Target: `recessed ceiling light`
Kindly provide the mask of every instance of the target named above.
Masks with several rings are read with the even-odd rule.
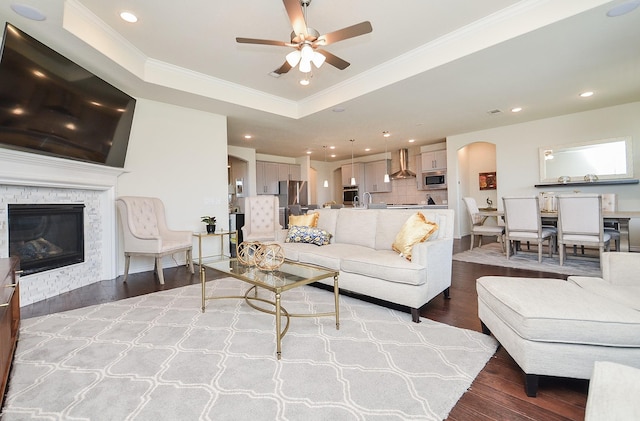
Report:
[[[248,134],[243,136],[245,137],[243,138],[247,139],[251,139],[252,137],[253,136]]]
[[[309,155],[312,154],[312,151],[309,150],[305,153]]]
[[[336,156],[336,154],[331,154],[330,157],[335,158]]]
[[[336,107],[332,109],[333,112],[340,113],[345,111],[345,108],[341,107]]]
[[[120,13],[120,17],[125,21],[130,23],[134,23],[138,21],[138,19],[136,15],[131,12],[127,11],[124,11]]]
[[[37,9],[33,7],[21,4],[14,3],[10,5],[11,9],[16,13],[25,18],[37,21],[42,21],[46,19],[45,15]]]
[[[581,93],[580,96],[581,97],[585,98],[594,95],[594,92],[590,91],[588,91]]]
[[[334,149],[337,147],[333,146],[329,146],[329,148],[333,150]]]
[[[516,113],[520,112],[521,110],[522,112],[522,107],[515,107],[511,109],[511,112]]]
[[[383,131],[382,134],[383,132],[383,137],[390,137],[390,135],[389,131]]]
[[[414,143],[415,141],[415,139],[409,139],[408,142],[410,143]]]
[[[613,7],[607,13],[607,17],[616,17],[624,15],[634,10],[640,6],[640,0],[634,0],[632,1],[628,1]]]
[[[365,148],[365,152],[367,152],[371,151],[371,148]]]

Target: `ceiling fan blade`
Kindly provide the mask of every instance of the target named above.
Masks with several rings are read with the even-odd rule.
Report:
[[[320,36],[313,44],[315,45],[324,46],[346,39],[355,37],[372,32],[372,26],[369,21],[365,21],[330,33]]]
[[[246,38],[237,37],[236,40],[238,43],[257,44],[265,45],[284,46],[295,46],[297,45],[281,41],[260,39]]]
[[[300,0],[283,0],[284,4],[292,26],[293,30],[296,35],[304,34],[305,38],[307,37],[307,26],[304,15]]]
[[[319,50],[315,50],[320,53],[326,57],[326,63],[328,63],[337,68],[341,70],[343,70],[348,67],[350,63],[332,54],[325,50],[323,50],[317,49]]]
[[[291,70],[292,67],[286,60],[281,67],[273,71],[273,73],[280,74],[284,74]]]

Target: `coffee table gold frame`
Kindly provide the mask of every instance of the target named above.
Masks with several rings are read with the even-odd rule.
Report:
[[[276,350],[277,360],[281,359],[282,351],[282,339],[288,331],[291,317],[316,317],[335,316],[336,330],[339,330],[339,295],[338,272],[328,269],[310,265],[286,261],[278,270],[272,271],[260,269],[254,266],[244,265],[236,258],[220,257],[216,261],[206,263],[200,267],[200,277],[202,289],[202,310],[204,314],[207,300],[226,299],[244,299],[252,308],[275,316]],[[293,314],[281,306],[281,298],[283,293],[289,290],[321,280],[333,277],[334,302],[335,308],[334,312],[311,313]],[[212,268],[252,285],[247,290],[244,295],[234,296],[206,296],[206,278],[205,271],[206,267]],[[258,289],[263,289],[274,294],[274,300],[258,297]],[[255,302],[262,302],[273,306],[273,310],[260,306]],[[282,325],[282,318],[283,314],[286,320],[284,329]]]

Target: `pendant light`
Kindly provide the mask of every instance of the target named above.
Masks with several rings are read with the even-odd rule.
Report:
[[[356,184],[356,180],[354,174],[354,157],[353,146],[353,142],[355,142],[355,139],[350,139],[351,144],[352,142],[351,150],[352,154],[351,170],[352,168],[351,186],[355,186]]]
[[[328,179],[325,178],[323,185],[323,187],[328,188],[329,186],[329,184]],[[324,152],[325,170],[326,172],[326,146],[323,146]]]
[[[383,137],[385,137],[385,154],[384,156],[385,168],[384,183],[388,183],[390,182],[390,178],[388,172],[387,153],[387,138],[389,137],[389,133],[390,132],[387,131],[383,132]]]

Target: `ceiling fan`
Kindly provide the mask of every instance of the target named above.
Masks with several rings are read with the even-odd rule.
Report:
[[[299,70],[304,73],[311,72],[311,63],[319,68],[325,61],[338,69],[343,70],[348,67],[350,63],[320,48],[339,41],[355,37],[372,32],[371,22],[366,21],[332,32],[322,35],[316,30],[307,26],[306,19],[306,10],[312,0],[283,0],[288,15],[293,29],[290,42],[237,37],[236,42],[241,43],[282,46],[295,48],[287,55],[284,64],[273,72],[279,75],[286,73],[292,68],[299,64]]]

